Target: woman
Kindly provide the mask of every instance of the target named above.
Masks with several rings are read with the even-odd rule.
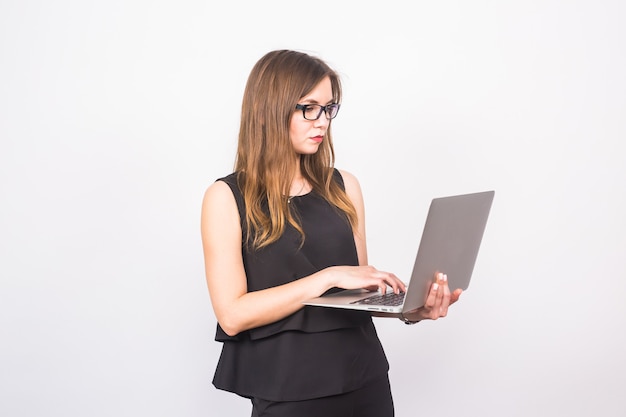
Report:
[[[213,308],[218,322],[216,340],[224,344],[213,382],[216,387],[252,399],[252,416],[360,416],[386,417],[394,414],[388,378],[388,364],[369,312],[303,306],[302,301],[336,289],[405,290],[404,284],[393,274],[368,266],[365,235],[364,206],[359,183],[351,173],[335,169],[330,123],[340,109],[341,87],[338,75],[322,60],[296,51],[281,50],[268,53],[257,62],[251,72],[244,93],[235,172],[209,185],[204,197],[202,211],[202,234],[207,282]],[[450,292],[444,275],[439,274],[424,307],[401,318],[409,323],[446,316],[449,305],[457,300],[461,291]]]

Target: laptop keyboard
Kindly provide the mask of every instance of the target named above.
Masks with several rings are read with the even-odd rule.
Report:
[[[367,304],[374,305],[397,306],[402,305],[404,301],[405,296],[405,292],[401,292],[397,294],[393,293],[377,294],[358,300],[352,302],[351,304]]]

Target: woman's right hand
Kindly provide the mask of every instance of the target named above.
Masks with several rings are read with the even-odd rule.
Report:
[[[406,286],[397,276],[392,273],[381,271],[370,265],[364,266],[335,266],[325,269],[324,272],[330,274],[331,286],[346,289],[366,289],[370,291],[374,291],[378,290],[383,295],[390,286],[395,294],[406,291]]]

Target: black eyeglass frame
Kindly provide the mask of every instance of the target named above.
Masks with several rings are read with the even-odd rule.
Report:
[[[316,104],[296,104],[295,108],[298,110],[302,110],[303,116],[306,120],[312,120],[310,121],[318,120],[321,116],[324,112],[328,120],[334,119],[337,115],[340,108],[341,104],[337,103],[333,103],[323,106]],[[312,119],[306,117],[306,112],[308,108],[314,106],[319,106],[319,111],[316,117]],[[336,108],[336,113],[331,118],[329,112],[331,112],[332,108]]]

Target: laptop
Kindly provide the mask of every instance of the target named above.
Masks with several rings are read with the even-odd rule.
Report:
[[[412,273],[405,292],[398,295],[393,293],[389,287],[387,294],[362,289],[354,290],[341,290],[308,300],[304,305],[395,313],[405,313],[424,306],[428,292],[437,272],[446,273],[451,292],[458,288],[466,290],[470,282],[494,196],[494,190],[475,193],[435,198],[431,201],[421,238]]]

